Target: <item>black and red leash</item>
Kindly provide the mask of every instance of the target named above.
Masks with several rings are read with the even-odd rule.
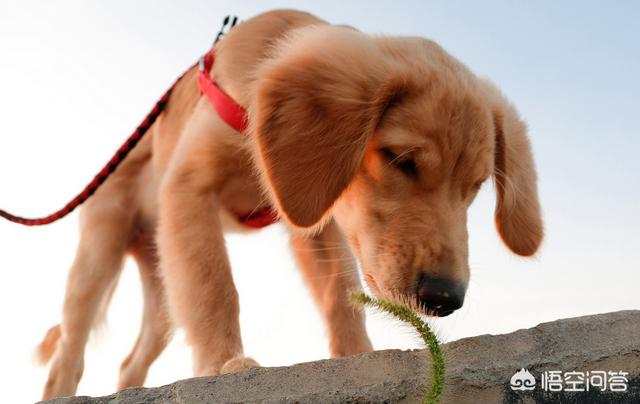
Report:
[[[29,218],[21,217],[0,209],[0,217],[15,223],[21,224],[27,226],[38,226],[50,224],[66,216],[91,197],[97,190],[116,169],[147,132],[148,130],[165,108],[173,89],[184,75],[183,73],[156,103],[153,108],[142,122],[122,145],[109,161],[83,190],[62,208],[55,212],[47,216],[39,218]]]
[[[26,218],[12,214],[4,210],[0,209],[0,217],[12,222],[28,226],[38,226],[50,224],[66,216],[91,197],[124,160],[147,132],[166,107],[172,92],[176,86],[180,81],[196,64],[195,64],[177,78],[172,85],[157,102],[142,122],[121,146],[109,161],[83,190],[62,208],[52,214],[39,218]],[[222,27],[215,40],[214,45],[221,39],[225,32],[225,27],[233,28],[238,21],[237,17],[231,18],[228,16],[224,18]]]

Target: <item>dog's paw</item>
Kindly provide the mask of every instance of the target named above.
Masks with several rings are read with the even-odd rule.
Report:
[[[260,366],[256,361],[251,358],[247,357],[237,357],[228,361],[224,364],[220,370],[220,374],[232,373]]]

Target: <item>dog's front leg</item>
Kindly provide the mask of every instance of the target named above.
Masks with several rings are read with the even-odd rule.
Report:
[[[162,183],[160,194],[160,220],[158,234],[159,253],[170,313],[177,325],[185,329],[188,343],[192,346],[194,375],[199,376],[223,373],[258,365],[253,361],[244,357],[239,324],[239,304],[224,243],[223,233],[218,214],[220,207],[216,189],[223,181],[215,171],[217,154],[216,139],[219,134],[220,123],[211,111],[206,111],[207,105],[200,104],[183,132]]]
[[[361,290],[355,259],[336,224],[332,221],[325,226],[322,231],[314,236],[292,235],[291,241],[293,250],[305,281],[326,323],[328,332],[330,352],[333,357],[351,355],[372,350],[372,346],[366,332],[364,312],[353,305],[349,299],[349,292],[356,290]]]

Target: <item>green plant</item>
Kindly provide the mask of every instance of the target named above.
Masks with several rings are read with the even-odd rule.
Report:
[[[416,329],[427,346],[430,353],[432,366],[431,389],[424,399],[424,403],[431,404],[438,403],[444,386],[445,370],[445,361],[437,338],[430,329],[428,325],[413,311],[409,308],[403,305],[380,299],[376,299],[361,292],[354,292],[351,296],[354,301],[360,304],[377,308],[393,315],[400,320],[411,325]]]

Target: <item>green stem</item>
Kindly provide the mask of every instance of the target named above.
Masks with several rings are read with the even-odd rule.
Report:
[[[407,307],[384,300],[371,297],[361,292],[354,292],[351,296],[353,300],[361,304],[374,307],[387,312],[393,315],[402,321],[412,325],[418,332],[428,347],[431,355],[432,363],[432,371],[431,390],[425,397],[424,403],[428,404],[434,404],[439,402],[439,398],[442,392],[445,378],[445,364],[442,352],[437,338],[430,329],[428,325],[417,315]]]

